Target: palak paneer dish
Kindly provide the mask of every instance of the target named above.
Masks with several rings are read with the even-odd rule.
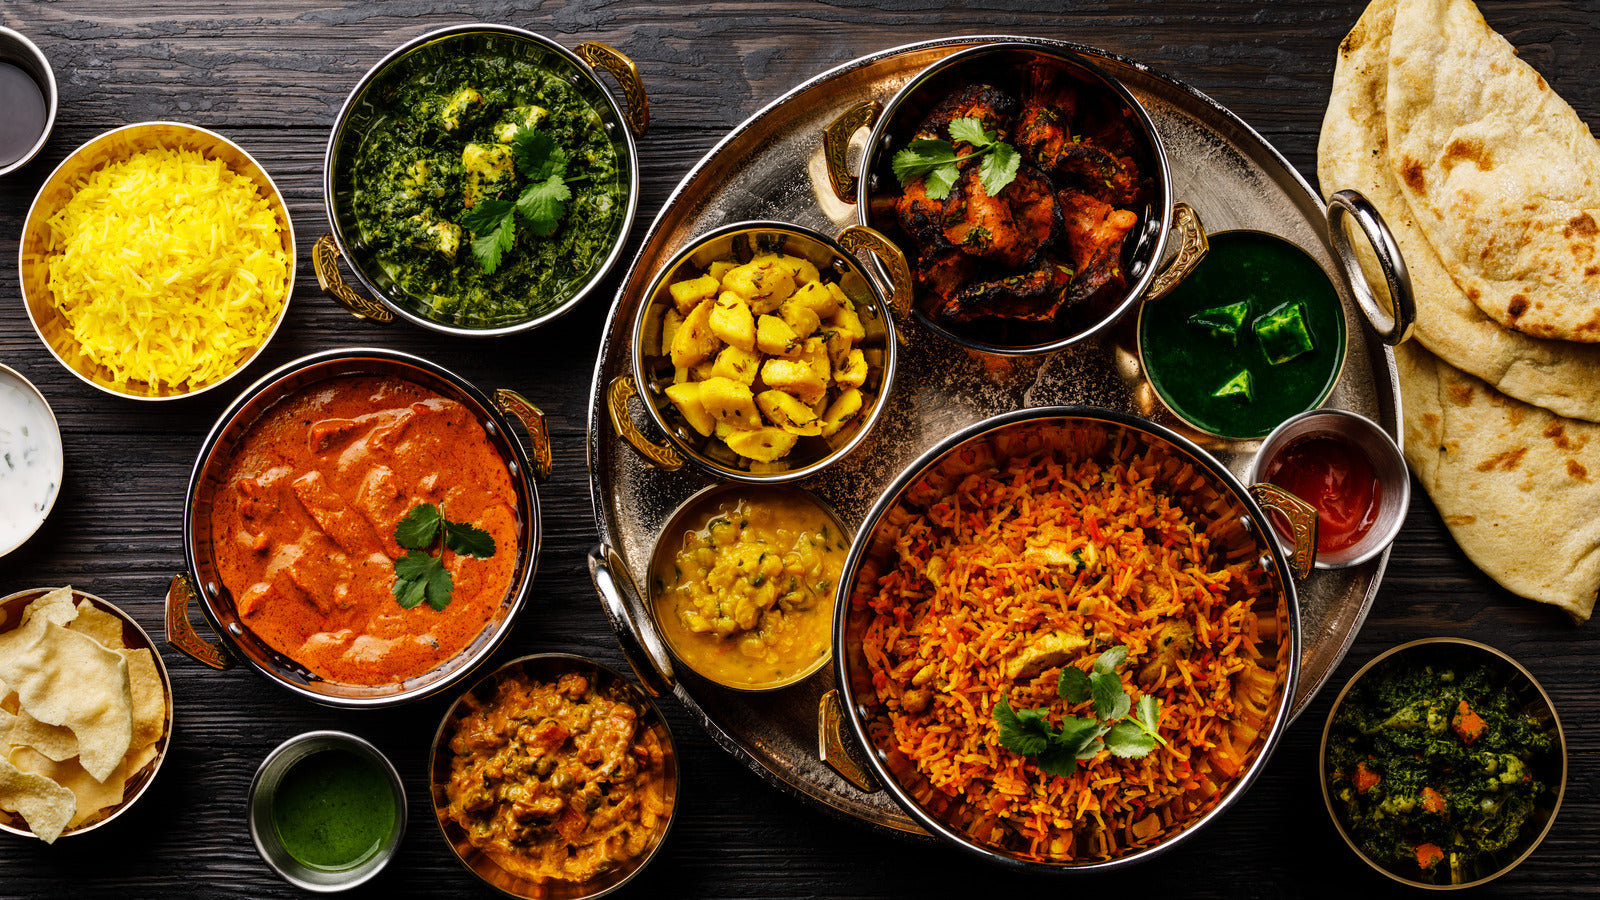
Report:
[[[211,537],[216,567],[243,625],[264,643],[323,680],[350,685],[395,684],[428,672],[463,650],[484,630],[505,598],[515,575],[519,541],[517,500],[508,467],[469,408],[418,384],[391,376],[350,375],[313,383],[275,404],[252,423],[225,467],[214,493]]]
[[[690,513],[680,534],[663,535],[651,579],[656,619],[675,654],[701,676],[731,687],[758,689],[780,686],[815,669],[830,653],[833,598],[850,542],[832,516],[804,494],[785,488],[749,489],[739,496],[723,494],[706,499],[716,501]]]
[[[617,153],[598,98],[590,98],[568,76],[573,66],[556,57],[539,63],[512,55],[468,54],[404,59],[365,93],[377,115],[353,152],[353,207],[358,234],[355,250],[364,265],[387,276],[429,319],[473,328],[522,322],[557,306],[582,288],[609,254],[628,204]]]

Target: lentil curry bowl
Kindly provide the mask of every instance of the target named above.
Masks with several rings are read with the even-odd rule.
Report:
[[[898,800],[929,829],[989,857],[1053,868],[1090,866],[1123,860],[1160,846],[1209,816],[1252,778],[1281,724],[1294,676],[1293,600],[1277,550],[1253,523],[1261,519],[1201,453],[1165,439],[1149,423],[1123,424],[1102,410],[1050,417],[1063,410],[1004,415],[1016,425],[981,424],[941,457],[931,454],[907,471],[869,516],[844,577],[851,587],[842,636],[840,680],[850,691],[857,737],[875,749]]]

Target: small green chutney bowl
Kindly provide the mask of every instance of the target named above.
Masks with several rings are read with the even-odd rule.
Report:
[[[247,814],[252,839],[260,855],[277,874],[295,886],[311,892],[332,893],[356,887],[375,877],[394,856],[404,835],[407,812],[405,793],[398,772],[386,757],[370,743],[351,734],[330,730],[303,733],[282,743],[264,759],[251,784],[247,806]],[[338,868],[315,866],[302,861],[290,852],[274,821],[275,801],[287,778],[297,765],[318,754],[330,751],[341,751],[361,758],[383,774],[392,793],[394,818],[387,835],[379,840],[374,848],[350,865]]]

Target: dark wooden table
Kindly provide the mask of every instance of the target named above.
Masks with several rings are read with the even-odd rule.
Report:
[[[1124,3],[838,0],[834,2],[442,2],[100,0],[70,3],[6,0],[0,22],[30,35],[52,60],[62,95],[54,136],[38,160],[0,182],[0,360],[34,380],[53,405],[66,442],[66,484],[52,517],[30,542],[0,562],[0,593],[68,582],[117,603],[158,633],[166,584],[180,569],[183,489],[203,435],[236,392],[269,369],[317,349],[375,345],[421,354],[486,387],[518,387],[548,412],[556,451],[555,475],[541,490],[547,539],[530,603],[499,658],[536,651],[569,650],[621,666],[620,654],[589,583],[583,555],[596,538],[584,449],[590,381],[602,323],[621,270],[580,309],[531,335],[491,341],[448,339],[405,324],[385,328],[356,320],[318,291],[309,263],[309,245],[326,227],[320,176],[328,131],[349,89],[388,50],[429,29],[476,19],[528,27],[570,46],[586,38],[607,41],[635,59],[651,92],[652,128],[640,143],[643,195],[633,246],[685,171],[728,129],[796,84],[847,59],[903,43],[966,33],[1017,33],[1069,39],[1130,55],[1196,86],[1242,115],[1315,184],[1315,149],[1338,43],[1360,14],[1360,2],[1258,3],[1182,0]],[[301,272],[287,321],[267,351],[230,386],[190,400],[153,404],[117,399],[86,386],[53,361],[26,320],[13,263],[27,205],[50,169],[79,144],[116,125],[176,118],[220,131],[249,149],[277,179],[296,221]],[[664,702],[683,756],[682,808],[666,847],[626,895],[704,897],[985,896],[1044,890],[1156,896],[1278,897],[1394,893],[1343,846],[1323,809],[1315,769],[1317,742],[1334,690],[1328,689],[1292,727],[1258,783],[1217,826],[1149,866],[1113,877],[1048,882],[995,870],[939,846],[890,838],[822,813],[772,789],[716,747],[670,698]],[[165,649],[177,706],[172,750],[159,779],[138,806],[108,828],[52,846],[0,834],[0,897],[288,896],[296,893],[257,858],[244,821],[245,791],[260,760],[281,740],[311,728],[343,728],[373,740],[407,777],[411,825],[398,859],[360,895],[490,895],[452,856],[431,819],[423,774],[428,745],[448,698],[372,714],[328,710],[294,698],[241,666],[219,674]],[[1482,639],[1518,657],[1550,690],[1566,726],[1571,762],[1566,802],[1552,832],[1532,859],[1479,895],[1559,896],[1600,891],[1600,690],[1600,632],[1499,589],[1465,559],[1419,491],[1372,612],[1335,682],[1381,650],[1418,636],[1453,635]],[[1593,0],[1485,0],[1487,17],[1588,121],[1600,123],[1600,5]]]

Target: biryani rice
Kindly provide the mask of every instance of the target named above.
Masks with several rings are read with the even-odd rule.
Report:
[[[1026,858],[1062,862],[1112,858],[1170,837],[1216,803],[1253,756],[1282,686],[1281,636],[1286,632],[1276,590],[1258,563],[1259,545],[1239,524],[1239,506],[1187,459],[1133,432],[1098,427],[1039,431],[966,445],[910,487],[884,521],[851,599],[863,627],[861,646],[883,714],[871,729],[896,775],[924,807],[971,838]],[[1105,751],[1067,777],[1047,775],[1031,759],[1001,747],[993,708],[1004,694],[1015,709],[1049,707],[1052,727],[1065,715],[1093,716],[1092,702],[1073,704],[1057,696],[1062,665],[1088,670],[1101,651],[1119,644],[1129,650],[1119,674],[1131,698],[1151,693],[1161,701],[1159,733],[1166,743],[1141,759],[1119,759]]]

